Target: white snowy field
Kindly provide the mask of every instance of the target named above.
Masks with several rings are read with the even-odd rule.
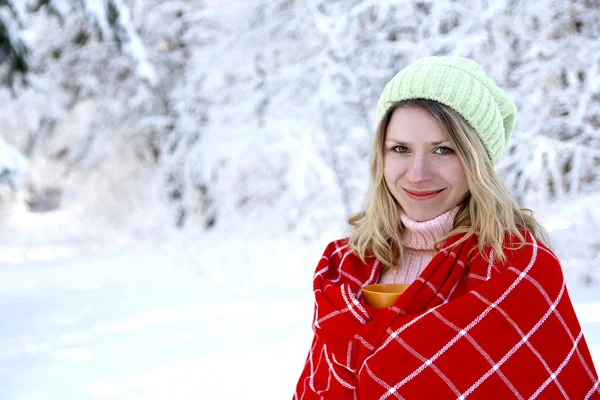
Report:
[[[306,264],[301,260],[310,250],[281,241],[251,243],[227,238],[184,238],[144,240],[116,236],[109,242],[95,234],[64,233],[60,217],[47,228],[33,214],[30,227],[18,232],[0,231],[0,398],[13,400],[48,399],[209,399],[249,398],[282,399],[291,398],[311,340],[312,296],[310,286],[313,265],[319,254]]]
[[[0,398],[13,400],[86,399],[226,399],[241,398],[284,399],[291,397],[311,339],[310,321],[312,316],[311,274],[325,243],[306,245],[286,240],[242,240],[230,237],[196,236],[129,237],[92,231],[92,226],[74,228],[69,225],[68,216],[58,214],[47,218],[31,215],[17,225],[0,225]],[[575,278],[568,286],[596,363],[600,367],[600,294],[597,287],[582,287]]]

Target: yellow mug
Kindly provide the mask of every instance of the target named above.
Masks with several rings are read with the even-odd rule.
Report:
[[[411,285],[408,284],[370,284],[362,287],[362,292],[366,303],[377,309],[391,307],[405,290]]]

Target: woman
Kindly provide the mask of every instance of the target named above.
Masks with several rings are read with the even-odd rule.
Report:
[[[492,168],[501,156],[514,129],[515,105],[473,60],[450,57],[426,57],[404,68],[386,85],[378,104],[378,125],[371,156],[371,179],[365,211],[349,219],[353,229],[349,238],[329,243],[314,274],[315,309],[313,327],[315,335],[294,399],[466,399],[551,398],[600,399],[599,380],[566,289],[559,261],[548,247],[544,231],[532,216],[518,207]],[[411,284],[392,307],[377,310],[364,302],[360,287],[377,282]]]

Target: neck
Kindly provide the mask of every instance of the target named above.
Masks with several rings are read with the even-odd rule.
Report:
[[[420,222],[412,220],[405,212],[401,211],[400,216],[401,221],[405,228],[403,235],[404,245],[408,248],[418,250],[433,250],[436,242],[451,231],[454,226],[454,220],[458,212],[460,207],[457,206],[452,209],[442,214],[431,220]]]

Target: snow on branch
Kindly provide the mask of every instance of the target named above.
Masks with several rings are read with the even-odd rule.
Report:
[[[146,50],[140,37],[133,26],[131,21],[129,8],[120,0],[81,0],[88,16],[91,22],[97,26],[104,37],[112,36],[116,41],[123,52],[133,59],[137,64],[136,71],[138,76],[146,81],[153,86],[157,84],[157,75],[146,54]]]
[[[18,191],[20,188],[22,178],[25,173],[28,163],[26,158],[13,146],[9,144],[0,136],[0,184],[8,184],[14,191]]]

